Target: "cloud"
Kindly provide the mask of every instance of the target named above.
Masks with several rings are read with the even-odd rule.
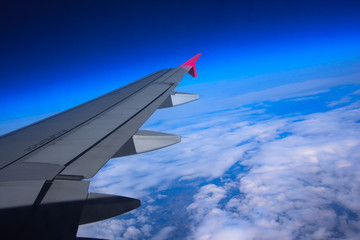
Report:
[[[285,138],[273,138],[260,144],[250,157],[246,159],[240,159],[241,164],[249,167],[249,171],[239,174],[237,179],[232,182],[233,189],[228,188],[222,184],[218,186],[212,185],[207,185],[201,188],[188,208],[193,217],[193,234],[190,239],[336,239],[340,238],[355,239],[360,231],[360,204],[357,200],[360,195],[360,168],[358,161],[360,154],[360,141],[358,134],[360,127],[357,122],[360,118],[360,102],[348,106],[324,113],[318,113],[302,116],[297,119],[291,118],[285,119],[277,127],[278,132],[291,132]],[[203,188],[210,188],[222,193],[214,202],[213,196],[204,194]]]
[[[132,226],[131,226],[127,228],[124,234],[124,238],[127,239],[138,239],[141,233],[138,229]]]
[[[277,127],[283,120],[277,120],[271,121],[271,124],[265,121],[256,125],[256,127],[252,127],[250,122],[242,122],[236,121],[243,116],[254,113],[251,111],[239,111],[227,112],[225,117],[210,119],[207,121],[201,121],[197,124],[177,128],[177,131],[184,133],[186,137],[181,144],[151,153],[124,158],[120,158],[112,160],[109,165],[99,172],[92,183],[92,187],[93,191],[112,193],[117,194],[120,192],[125,195],[136,197],[143,197],[148,195],[150,190],[154,187],[161,189],[166,189],[169,183],[176,180],[189,180],[197,178],[214,178],[219,177],[250,149],[256,147],[257,142],[267,141],[268,136],[276,136]]]
[[[150,239],[155,240],[161,240],[168,239],[171,232],[175,230],[175,227],[171,226],[167,226],[169,227],[166,227],[160,230],[159,233],[158,233],[152,238]]]
[[[153,130],[164,131],[171,130],[184,136],[182,143],[159,151],[123,158],[113,159],[96,175],[91,184],[91,191],[136,197],[142,199],[143,207],[131,213],[132,220],[109,220],[81,227],[79,231],[80,235],[125,239],[138,238],[149,238],[153,236],[169,236],[181,226],[153,226],[143,227],[159,209],[158,201],[169,195],[166,191],[175,183],[193,187],[201,186],[191,202],[184,206],[190,216],[188,225],[191,229],[190,239],[266,239],[270,238],[289,239],[313,239],[345,237],[351,239],[359,230],[359,207],[356,201],[360,189],[359,168],[356,162],[360,155],[358,138],[359,102],[326,112],[304,115],[291,115],[284,117],[266,113],[266,105],[250,105],[246,107],[229,108],[178,119],[169,120],[165,123],[157,124],[157,121],[163,121],[161,115],[151,121],[147,126]],[[268,98],[281,104],[281,98],[299,98],[310,95],[312,100],[326,91],[317,86],[315,90],[307,86],[289,95],[290,86],[266,91],[265,96],[258,103]],[[220,183],[203,184],[215,179],[221,179]],[[230,171],[234,166],[240,164],[242,168]],[[264,92],[254,94],[259,97]],[[269,97],[276,93],[276,98]]]
[[[266,79],[259,82],[258,80],[254,81],[259,83],[254,86],[248,83],[253,79],[237,79],[225,80],[211,83],[192,85],[185,87],[179,87],[181,91],[187,91],[199,93],[201,101],[194,102],[197,106],[192,108],[188,107],[185,111],[177,110],[184,116],[193,116],[198,113],[203,113],[208,111],[212,111],[237,107],[249,104],[258,103],[265,101],[278,101],[288,99],[293,99],[307,97],[316,97],[317,94],[329,92],[332,88],[348,84],[360,84],[360,75],[356,74],[343,76],[324,78],[320,78],[303,81],[298,80],[292,76],[284,76],[285,80],[282,80],[283,84],[279,84],[279,73],[275,77],[267,79],[267,76],[259,76],[258,78]],[[248,89],[254,89],[252,91]]]
[[[329,107],[333,107],[339,105],[350,102],[351,100],[352,99],[348,96],[345,96],[340,99],[341,100],[331,101],[330,104],[329,102],[327,106]]]
[[[77,234],[78,236],[87,237],[106,239],[124,239],[128,240],[132,239],[149,238],[154,234],[154,230],[153,226],[149,224],[149,218],[148,216],[154,213],[158,207],[156,206],[149,205],[145,207],[138,209],[133,212],[134,215],[130,218],[114,218],[94,223],[83,225],[80,226]]]
[[[118,219],[110,219],[112,220],[103,221],[95,223],[83,225],[79,228],[77,235],[80,236],[86,237],[101,238],[122,239],[121,237],[121,233],[125,232],[128,226],[131,226],[132,224],[130,221]]]
[[[226,195],[226,191],[221,187],[219,187],[213,184],[209,184],[200,188],[199,192],[194,196],[194,200],[195,200],[192,204],[187,207],[187,210],[195,210],[197,215],[195,218],[202,218],[206,215],[209,214],[209,211],[214,211],[214,210],[221,199],[222,200]]]

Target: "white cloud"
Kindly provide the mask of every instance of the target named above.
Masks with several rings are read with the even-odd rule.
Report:
[[[126,231],[127,225],[126,221],[124,220],[115,219],[111,219],[109,220],[103,221],[95,223],[83,225],[80,226],[77,234],[78,236],[87,237],[99,238],[122,239],[120,235],[122,232]]]
[[[169,227],[166,227],[162,229],[152,238],[150,239],[155,240],[160,240],[169,239],[169,237],[170,233],[174,231],[175,229],[175,227],[171,226],[167,226]]]
[[[165,131],[169,129],[184,136],[182,143],[156,152],[111,160],[104,169],[97,174],[91,185],[92,191],[116,194],[140,198],[151,205],[133,212],[134,218],[132,223],[121,220],[109,220],[79,228],[81,235],[114,238],[130,238],[135,235],[139,238],[146,238],[156,233],[152,227],[140,228],[135,223],[147,224],[148,217],[156,211],[156,200],[163,198],[162,192],[175,182],[198,179],[202,181],[227,177],[223,174],[240,161],[242,165],[247,166],[248,172],[238,173],[237,180],[227,180],[226,184],[207,184],[200,189],[187,209],[192,217],[192,238],[197,239],[290,239],[297,237],[305,239],[318,239],[334,237],[334,232],[338,231],[346,234],[349,239],[359,233],[360,223],[356,218],[351,218],[351,213],[359,214],[359,205],[356,200],[360,194],[360,172],[358,164],[360,140],[358,138],[359,103],[323,113],[316,113],[305,116],[295,116],[283,118],[263,113],[266,106],[261,109],[241,108],[223,110],[187,118],[175,119],[159,126],[152,119],[152,130]],[[254,99],[265,93],[260,100],[269,99],[275,101],[285,98],[308,96],[325,91],[321,81],[314,91],[310,87],[310,83],[292,93],[280,93],[289,90],[290,86],[252,94]],[[170,236],[176,228],[171,226],[159,232],[157,236]],[[282,133],[290,133],[287,137],[281,139]],[[240,191],[240,195],[232,193]]]
[[[145,235],[143,236],[150,236],[151,234],[151,232],[153,228],[152,226],[148,224],[144,224],[141,228],[141,232]]]
[[[351,100],[352,99],[348,96],[345,96],[340,99],[335,101],[331,101],[327,106],[329,107],[333,107],[339,105],[350,102]]]
[[[360,89],[355,91],[351,94],[356,95],[360,95]]]
[[[148,195],[151,188],[166,189],[169,183],[176,180],[189,180],[201,177],[206,178],[214,178],[219,177],[245,154],[248,150],[257,146],[258,142],[266,141],[277,136],[277,127],[282,124],[282,120],[273,120],[270,125],[267,121],[260,123],[253,127],[250,122],[241,122],[235,121],[248,114],[252,114],[252,111],[248,111],[240,112],[235,111],[231,112],[227,112],[225,117],[220,118],[216,120],[202,121],[198,124],[178,128],[177,131],[182,132],[187,135],[180,144],[152,153],[145,154],[124,158],[115,159],[97,175],[92,183],[92,187],[93,191],[103,192],[126,195],[134,197],[143,197]]]
[[[201,116],[204,114],[218,115],[215,111],[222,111],[240,107],[244,105],[258,103],[265,101],[277,101],[286,99],[293,100],[305,98],[314,98],[320,93],[325,93],[335,87],[348,84],[360,84],[360,75],[356,74],[337,77],[325,78],[312,78],[312,80],[300,81],[297,77],[291,76],[285,76],[279,82],[279,74],[276,74],[272,77],[262,76],[258,76],[257,80],[251,79],[239,79],[223,80],[215,82],[197,84],[178,87],[177,91],[200,93],[200,100],[178,107],[170,109],[164,109],[156,112],[154,116],[147,121],[146,126],[150,126],[158,121],[161,121],[161,130],[168,129],[173,130],[176,122],[177,125],[184,125],[189,121],[194,124],[198,120],[196,116]]]
[[[360,126],[356,122],[360,117],[359,102],[349,106],[324,113],[318,113],[299,117],[298,121],[292,118],[285,119],[281,122],[277,121],[277,130],[281,132],[291,132],[291,135],[281,139],[267,138],[272,140],[261,143],[256,151],[247,159],[242,160],[241,164],[251,167],[249,171],[240,175],[234,182],[241,194],[234,196],[231,190],[226,190],[225,186],[210,186],[218,191],[222,191],[222,195],[233,197],[226,202],[224,207],[212,198],[202,194],[202,188],[194,198],[194,201],[188,208],[194,218],[192,239],[320,239],[343,238],[350,239],[360,233],[360,204],[357,200],[360,195],[360,168],[358,161],[360,154],[360,140],[358,136]],[[257,123],[251,127],[257,128]]]
[[[216,207],[220,200],[221,200],[226,196],[226,192],[222,187],[218,187],[213,184],[209,184],[200,188],[199,193],[198,193],[194,196],[194,200],[195,200],[192,204],[187,207],[187,210],[196,210],[196,214],[195,218],[202,218],[209,214],[210,211],[215,211]]]
[[[128,228],[127,228],[124,234],[124,238],[127,239],[138,239],[141,233],[140,230],[139,230],[136,228],[132,226]]]
[[[147,238],[151,237],[154,233],[154,229],[152,225],[150,225],[149,216],[153,214],[157,210],[158,206],[153,206],[149,205],[144,208],[140,208],[133,211],[133,217],[129,219],[124,219],[114,218],[94,223],[83,225],[80,226],[78,231],[77,236],[88,237],[97,237],[103,239],[113,239],[126,240]]]

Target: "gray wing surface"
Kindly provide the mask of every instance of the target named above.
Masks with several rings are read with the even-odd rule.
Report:
[[[140,200],[121,196],[95,193],[88,193],[89,182],[85,180],[93,177],[110,158],[130,155],[154,150],[174,144],[180,141],[180,137],[176,135],[139,130],[142,125],[157,109],[175,106],[198,99],[198,95],[175,92],[173,91],[187,72],[196,77],[195,61],[199,58],[199,54],[179,67],[162,70],[154,73],[123,87],[73,108],[0,137],[0,215],[2,239],[75,239],[78,225],[97,221],[116,216],[141,206]]]

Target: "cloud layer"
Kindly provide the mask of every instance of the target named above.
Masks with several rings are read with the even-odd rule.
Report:
[[[167,131],[184,135],[182,143],[159,151],[131,157],[114,159],[94,178],[91,186],[93,191],[110,193],[141,198],[144,206],[126,216],[80,227],[79,235],[116,239],[161,239],[174,238],[176,231],[181,231],[190,239],[354,239],[360,233],[360,205],[357,200],[360,195],[360,168],[358,162],[360,155],[359,122],[360,118],[359,103],[354,98],[354,94],[345,100],[328,98],[332,93],[329,88],[321,88],[315,84],[316,89],[312,90],[308,81],[302,91],[296,89],[295,94],[280,93],[282,88],[286,93],[292,87],[275,88],[273,93],[278,95],[265,104],[261,101],[239,108],[228,108],[214,112],[209,112],[190,118],[184,118],[163,124],[161,118],[150,121],[152,130]],[[296,102],[310,101],[310,105],[321,103],[333,108],[305,115],[296,113],[291,109],[281,116],[268,111],[269,106],[282,108],[289,101],[281,100],[281,95],[283,99],[297,97]],[[160,213],[167,214],[163,210],[167,197],[175,196],[181,202],[180,206],[184,214],[182,223],[174,223],[177,216],[160,216],[160,219],[171,219],[166,222],[154,223],[152,216]],[[180,193],[172,191],[174,185],[195,189],[195,193],[188,198]],[[272,96],[270,89],[265,94]],[[262,95],[254,93],[250,96]]]
[[[360,195],[360,168],[359,164],[360,150],[360,140],[358,136],[360,129],[358,121],[360,117],[359,102],[352,105],[323,113],[312,114],[295,118],[283,119],[276,128],[278,132],[286,132],[288,136],[281,138],[274,138],[261,144],[248,159],[240,160],[241,164],[249,167],[249,171],[238,174],[236,180],[224,183],[217,186],[211,184],[203,186],[194,198],[194,202],[187,207],[188,211],[192,212],[194,225],[192,238],[197,239],[330,239],[334,238],[349,239],[357,239],[360,229],[360,204],[357,200]],[[229,195],[231,199],[224,199]],[[234,192],[240,192],[234,196]]]

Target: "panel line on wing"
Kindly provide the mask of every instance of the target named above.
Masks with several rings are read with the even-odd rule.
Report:
[[[172,87],[178,84],[173,84],[171,85],[157,97],[140,110],[130,118],[128,119],[123,123],[108,134],[99,140],[76,157],[64,165],[67,166],[68,166],[79,158],[94,147],[95,146],[112,134],[124,125],[130,121],[134,118],[149,106],[159,98],[165,93]]]
[[[172,70],[173,69],[168,69],[158,77],[153,80],[123,99],[113,104],[102,111],[84,121],[72,128],[68,130],[62,134],[57,136],[49,141],[38,147],[33,149],[27,153],[16,159],[7,164],[0,168],[0,170],[5,168],[11,164],[17,161],[34,152],[35,151],[37,151],[51,143],[55,141],[66,134],[83,125],[102,114],[112,108],[121,103],[121,102],[126,100],[135,94],[161,78]],[[109,95],[107,94],[80,105],[70,109],[66,111],[65,112],[68,112],[74,109],[94,101],[98,99]],[[46,119],[40,121],[29,126],[35,125],[46,120],[53,118],[59,115],[59,114],[58,114],[53,116]],[[173,73],[168,76],[165,78],[169,78],[178,72],[181,69],[176,69]],[[125,86],[123,87],[128,87],[140,81],[141,79],[137,81],[132,83]],[[122,89],[118,89],[114,91],[109,94],[114,93]],[[8,134],[13,134],[14,132],[10,133]],[[61,114],[65,113],[63,112],[62,112]]]
[[[80,153],[86,150],[100,139],[112,132],[112,130],[120,126],[126,121],[132,118],[132,116],[148,105],[146,104],[156,98],[172,86],[170,85],[160,85],[154,83],[141,91],[139,94],[132,95],[132,97],[120,103],[97,118],[87,123],[83,126],[73,131],[52,144],[48,146],[44,149],[36,152],[22,161],[26,162],[51,163],[64,166],[69,161],[75,157]],[[60,152],[63,154],[52,154],[55,152]]]

